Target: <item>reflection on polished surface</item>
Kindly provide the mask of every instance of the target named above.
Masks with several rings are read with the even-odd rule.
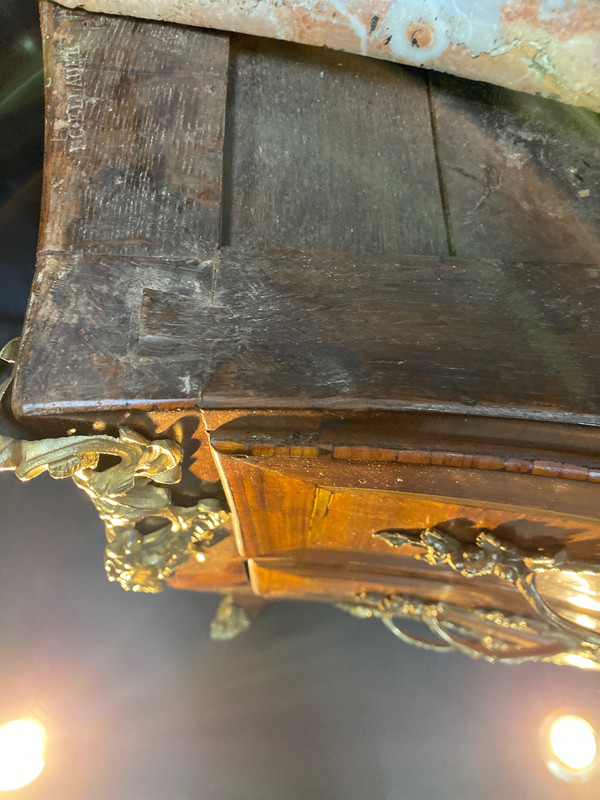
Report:
[[[0,791],[13,791],[24,787],[33,782],[41,773],[44,767],[44,751],[46,735],[43,725],[35,719],[24,719],[8,722],[0,727]]]
[[[557,605],[556,611],[563,617],[595,632],[600,632],[600,574],[591,574],[564,570],[562,571],[541,573],[537,576],[536,585],[541,595],[552,605]]]
[[[598,670],[598,665],[590,659],[582,655],[575,653],[569,653],[564,656],[564,662],[571,666],[577,667],[581,669],[594,670]]]

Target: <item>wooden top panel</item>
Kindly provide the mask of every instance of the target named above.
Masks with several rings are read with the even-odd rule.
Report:
[[[526,143],[542,129],[541,116],[527,125],[505,107],[498,112],[478,96],[466,99],[401,68],[299,47],[236,40],[228,79],[229,37],[183,27],[73,12],[43,2],[48,107],[44,207],[38,269],[27,318],[14,395],[16,414],[39,416],[134,407],[416,409],[458,414],[600,423],[600,357],[597,346],[600,268],[575,262],[593,259],[595,194],[575,197],[563,219],[542,190],[557,185],[552,175],[553,152],[563,160],[572,131],[555,120],[547,150]],[[496,152],[506,153],[506,129],[523,123],[522,154],[532,166],[508,173],[479,201],[458,181],[469,158],[485,178]],[[548,238],[555,220],[567,220],[585,200],[568,248],[557,246],[563,234]],[[582,127],[574,154],[579,184],[592,141]],[[529,239],[515,222],[526,218]],[[517,164],[510,152],[502,166]],[[486,141],[497,142],[487,156]]]
[[[456,253],[461,257],[532,261],[598,263],[600,251],[600,174],[598,113],[486,84],[474,84],[432,72],[432,104],[437,125],[440,162],[446,190],[452,244]]]
[[[46,254],[40,268],[41,279],[27,321],[16,386],[16,409],[23,414],[48,414],[89,409],[160,405],[247,408],[277,407],[427,409],[456,413],[593,422],[600,420],[600,354],[596,343],[600,300],[600,268],[545,265],[512,266],[491,262],[451,259],[444,263],[427,257],[330,254],[279,250],[263,251],[223,248],[214,258],[174,260],[83,254]]]
[[[45,182],[39,249],[181,257],[200,247],[215,246],[219,241],[223,138],[229,37],[172,25],[74,12],[46,2],[41,5],[45,60],[46,100]]]
[[[439,190],[425,72],[383,62],[319,48],[233,36],[231,46],[230,77],[226,131],[227,161],[222,244],[359,252],[400,252],[439,256],[447,254],[446,232]]]

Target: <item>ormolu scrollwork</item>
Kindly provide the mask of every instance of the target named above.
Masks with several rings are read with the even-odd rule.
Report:
[[[532,660],[592,669],[600,669],[600,650],[586,642],[566,638],[555,632],[543,619],[482,608],[469,609],[447,602],[430,602],[414,597],[365,594],[357,597],[355,602],[337,604],[337,607],[361,618],[378,618],[396,636],[405,642],[421,648],[441,652],[459,651],[473,658],[514,664]],[[403,628],[398,620],[408,620],[423,623],[431,636],[419,636]]]
[[[410,545],[419,551],[416,557],[432,565],[444,565],[468,578],[493,575],[511,583],[522,595],[535,613],[530,616],[510,615],[491,609],[468,610],[449,603],[433,603],[405,597],[373,598],[343,607],[358,615],[379,617],[399,638],[422,647],[459,650],[477,658],[515,662],[532,659],[600,668],[600,633],[562,616],[551,608],[536,586],[536,577],[551,572],[559,578],[570,576],[597,579],[600,574],[600,567],[597,563],[571,560],[564,549],[550,555],[546,552],[530,553],[511,543],[501,541],[492,531],[480,529],[474,542],[462,542],[439,528],[428,528],[418,532],[388,529],[373,534],[393,547]],[[395,623],[398,617],[422,621],[436,635],[434,639],[417,638],[403,630]]]
[[[213,536],[212,531],[227,519],[228,513],[223,502],[216,498],[205,498],[192,507],[179,507],[173,503],[169,487],[178,483],[181,477],[182,449],[176,442],[165,440],[150,441],[133,430],[121,429],[116,437],[105,435],[77,435],[31,441],[0,432],[0,471],[11,470],[22,480],[28,480],[46,471],[54,478],[71,478],[92,500],[105,526],[107,540],[105,567],[109,581],[117,581],[124,589],[152,593],[161,591],[163,582],[192,556],[202,561]],[[0,352],[0,357],[12,363],[16,356],[16,345],[14,340]],[[10,378],[0,385],[0,422],[7,422],[2,402],[10,384]],[[117,457],[118,462],[102,469],[101,456]]]

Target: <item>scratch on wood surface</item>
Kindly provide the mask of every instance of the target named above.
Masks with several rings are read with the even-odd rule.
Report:
[[[219,275],[220,267],[220,252],[221,251],[217,250],[212,260],[211,288],[210,305],[211,307],[215,307],[216,303],[216,295]]]

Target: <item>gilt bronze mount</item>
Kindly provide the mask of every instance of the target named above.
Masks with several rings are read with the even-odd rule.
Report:
[[[580,612],[571,620],[553,610],[535,581],[545,576],[544,590],[549,594],[565,583],[588,583],[591,588],[599,585],[600,569],[597,563],[572,561],[562,549],[551,555],[544,553],[529,553],[513,544],[504,542],[488,530],[480,530],[474,542],[462,542],[439,528],[428,528],[419,532],[388,529],[373,534],[395,548],[409,545],[419,550],[416,557],[433,566],[444,565],[470,579],[492,574],[517,588],[536,615],[510,614],[487,608],[466,609],[449,602],[429,602],[413,597],[381,597],[370,594],[357,598],[356,603],[346,603],[339,606],[358,617],[377,617],[399,638],[418,647],[439,651],[458,651],[475,658],[512,663],[534,660],[573,665],[590,669],[600,669],[600,634],[588,625],[595,623],[584,611],[600,610],[600,603],[579,594]],[[434,638],[418,636],[402,628],[399,619],[422,622]]]
[[[31,441],[0,433],[0,471],[12,470],[24,482],[46,471],[54,478],[72,478],[75,484],[85,492],[95,505],[106,531],[105,568],[109,581],[118,582],[124,590],[153,593],[160,592],[164,582],[183,564],[193,557],[202,563],[213,536],[213,530],[225,522],[230,514],[219,498],[205,498],[191,507],[178,507],[171,498],[170,488],[180,482],[182,450],[176,442],[165,440],[151,441],[133,430],[122,428],[116,437],[105,435],[77,435]],[[13,340],[0,351],[0,358],[10,363],[15,362],[19,340]],[[3,402],[11,382],[9,378],[0,385],[0,425],[8,422]],[[107,455],[119,461],[103,469],[101,459]]]

